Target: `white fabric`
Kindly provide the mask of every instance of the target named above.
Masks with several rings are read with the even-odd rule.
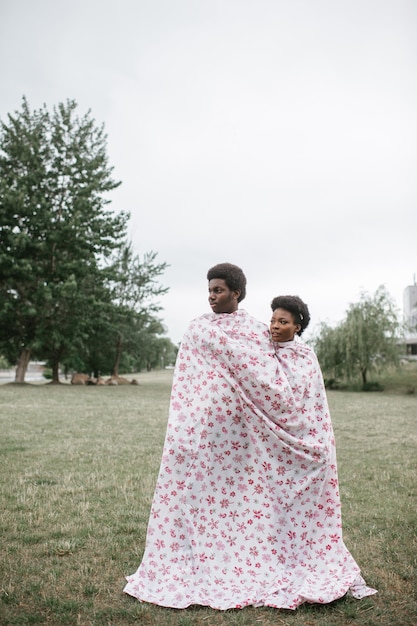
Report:
[[[358,598],[375,593],[362,579],[359,568],[343,542],[334,437],[320,368],[313,351],[301,340],[272,346],[267,327],[242,310],[229,314],[207,314],[191,322],[180,347],[175,370],[166,438],[160,470],[151,511],[143,560],[135,574],[128,576],[124,591],[140,600],[168,607],[184,608],[195,603],[223,610],[251,605],[293,609],[304,602],[328,603],[349,592]]]

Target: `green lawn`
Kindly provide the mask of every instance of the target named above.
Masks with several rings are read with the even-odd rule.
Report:
[[[261,608],[220,612],[203,607],[175,610],[143,604],[122,593],[125,575],[136,570],[142,554],[150,505],[160,460],[167,418],[172,371],[138,374],[139,386],[103,387],[82,387],[67,385],[0,385],[0,464],[1,480],[0,503],[0,624],[109,625],[150,624],[188,626],[237,625],[288,626],[415,626],[417,622],[416,574],[417,548],[417,394],[329,392],[329,398],[337,440],[345,542],[361,567],[368,584],[380,590],[376,596],[359,601],[347,598],[326,606],[303,605],[295,612]]]

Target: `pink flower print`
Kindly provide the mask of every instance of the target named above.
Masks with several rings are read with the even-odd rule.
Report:
[[[163,494],[159,496],[160,503],[163,504],[167,505],[170,501],[170,498],[168,494]]]
[[[182,343],[175,372],[167,434],[160,474],[152,506],[144,563],[129,585],[133,595],[141,600],[178,608],[200,603],[227,609],[230,596],[239,595],[233,607],[250,605],[260,598],[293,609],[301,602],[300,584],[315,601],[324,601],[316,590],[326,589],[326,602],[330,595],[344,593],[343,582],[357,571],[342,541],[336,466],[329,468],[335,455],[331,424],[316,360],[308,357],[311,349],[297,341],[274,352],[270,346],[268,330],[242,312],[231,315],[206,315],[194,322]],[[282,593],[265,592],[266,580]],[[262,407],[272,420],[260,418]],[[256,341],[260,350],[253,350]]]

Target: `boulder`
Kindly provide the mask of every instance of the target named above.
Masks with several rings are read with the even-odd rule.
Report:
[[[129,380],[123,377],[119,376],[113,376],[105,382],[107,383],[105,384],[112,385],[122,385],[131,384]]]
[[[71,384],[76,385],[87,385],[90,380],[90,376],[86,374],[80,373],[75,373],[74,375],[73,373],[71,380]]]

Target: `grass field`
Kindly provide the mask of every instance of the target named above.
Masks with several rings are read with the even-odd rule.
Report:
[[[142,555],[151,500],[159,466],[167,418],[172,371],[139,374],[139,386],[103,387],[77,387],[69,385],[0,385],[0,465],[1,481],[0,504],[0,624],[105,625],[247,626],[259,624],[266,626],[415,626],[417,622],[417,497],[417,394],[397,393],[393,389],[380,393],[329,392],[329,399],[337,441],[345,542],[359,564],[368,584],[379,589],[378,595],[359,601],[347,598],[326,606],[304,605],[294,612],[262,608],[251,608],[221,612],[203,607],[176,610],[143,604],[122,593],[125,575],[136,570]]]

